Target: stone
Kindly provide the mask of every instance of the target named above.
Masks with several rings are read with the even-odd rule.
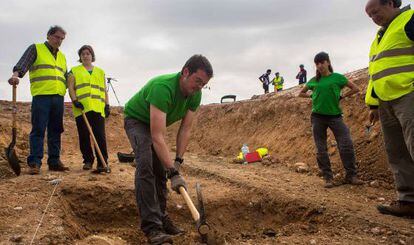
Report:
[[[301,173],[305,173],[309,172],[309,166],[305,163],[302,162],[298,162],[294,164],[295,170],[296,172]]]
[[[19,210],[19,211],[23,209],[22,207],[18,206],[13,209],[15,210]]]
[[[21,235],[13,235],[10,239],[11,242],[20,243],[23,241],[23,236]]]
[[[312,245],[316,245],[317,243],[315,239],[311,239],[313,240],[310,240],[310,244]]]
[[[379,197],[378,200],[379,201],[383,202],[384,200],[385,202],[385,198],[381,197]]]
[[[399,241],[399,244],[404,245],[407,243],[403,240],[401,238]]]
[[[375,235],[377,235],[381,233],[381,231],[379,227],[374,227],[376,228],[373,228],[370,230],[372,234],[373,233]]]
[[[379,187],[379,182],[376,180],[372,181],[368,184],[372,187]]]
[[[269,237],[275,237],[277,233],[276,232],[276,231],[271,228],[267,228],[263,230],[263,234]]]

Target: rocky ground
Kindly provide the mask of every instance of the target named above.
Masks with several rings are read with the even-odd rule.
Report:
[[[196,201],[195,183],[202,183],[207,220],[212,230],[209,235],[209,244],[414,244],[414,221],[410,219],[379,215],[374,207],[378,204],[391,202],[395,197],[392,176],[387,166],[379,124],[368,135],[365,130],[367,111],[363,104],[363,93],[343,101],[344,118],[351,130],[357,155],[359,175],[367,184],[359,187],[344,185],[331,189],[324,189],[314,157],[315,150],[310,129],[310,101],[295,97],[300,88],[296,87],[277,94],[255,96],[250,100],[226,104],[214,104],[201,107],[198,112],[188,153],[185,157],[184,175],[189,185],[189,195]],[[81,170],[82,161],[78,146],[76,127],[69,106],[65,115],[65,131],[63,135],[62,159],[72,170],[66,173],[49,172],[44,164],[40,176],[29,176],[25,167],[21,176],[15,177],[8,167],[2,150],[0,155],[0,244],[39,244],[145,244],[145,238],[139,227],[138,215],[134,193],[134,167],[117,161],[116,151],[130,152],[129,144],[123,129],[121,108],[113,108],[111,117],[107,120],[106,127],[112,173],[97,175]],[[169,193],[168,210],[173,220],[188,232],[173,239],[175,244],[199,244],[200,240],[190,213],[182,197],[175,193]],[[16,148],[18,157],[24,162],[28,152],[28,135],[30,131],[30,103],[18,103],[18,142]],[[235,163],[234,159],[244,142],[251,148],[268,147],[272,157],[262,162],[243,165]],[[3,149],[9,144],[11,132],[11,110],[9,102],[0,101],[0,145]],[[344,176],[334,138],[329,136],[329,149],[335,174],[338,181]],[[367,80],[366,69],[347,74],[363,91]],[[168,138],[173,151],[177,124],[169,129]],[[48,210],[41,219],[47,205]],[[57,186],[51,183],[61,181]]]

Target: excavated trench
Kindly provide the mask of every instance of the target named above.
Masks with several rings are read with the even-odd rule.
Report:
[[[198,178],[197,182],[201,183],[205,191],[203,193],[208,223],[212,229],[209,235],[209,244],[223,244],[228,243],[232,244],[247,243],[274,243],[278,236],[291,236],[294,230],[295,235],[302,234],[316,233],[324,215],[322,210],[305,205],[295,200],[283,201],[272,198],[268,195],[251,191],[247,191],[242,188],[226,183]],[[146,241],[144,235],[139,229],[139,224],[134,192],[132,188],[117,188],[97,186],[87,186],[79,187],[74,184],[63,187],[61,191],[61,200],[67,212],[65,218],[66,232],[71,241],[80,244],[142,244]],[[170,194],[168,205],[168,211],[170,216],[178,225],[186,230],[186,234],[174,238],[174,244],[197,244],[200,240],[190,214],[181,197],[175,194]],[[195,191],[190,188],[189,193],[193,200],[196,200]],[[188,180],[189,186],[195,186],[195,179],[190,177]]]

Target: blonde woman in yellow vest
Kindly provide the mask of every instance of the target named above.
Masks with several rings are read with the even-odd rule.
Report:
[[[75,118],[78,131],[80,148],[83,158],[83,170],[91,170],[95,158],[92,149],[88,129],[82,116],[82,111],[86,114],[105,161],[107,162],[108,157],[105,132],[105,118],[109,116],[110,112],[109,107],[108,97],[105,84],[105,72],[91,63],[95,61],[95,53],[90,45],[83,45],[78,52],[80,65],[72,68],[68,76],[68,84],[69,92],[73,105],[73,111]],[[97,155],[97,172],[102,172],[106,171],[103,164]]]
[[[380,213],[398,216],[414,216],[414,11],[408,6],[400,10],[401,0],[369,0],[366,6],[366,12],[373,22],[381,27],[374,39],[370,49],[369,80],[365,101],[370,107],[370,122],[375,123],[379,118],[381,123],[385,146],[390,166],[395,178],[396,186],[398,193],[398,199],[390,205],[378,205],[377,208]]]
[[[63,128],[64,96],[66,92],[66,77],[67,73],[66,60],[65,56],[59,49],[67,33],[59,26],[52,26],[47,33],[47,41],[43,43],[33,44],[29,46],[13,69],[13,75],[8,81],[10,85],[17,86],[20,79],[29,71],[30,83],[30,90],[33,97],[31,107],[31,119],[32,127],[29,138],[30,152],[27,161],[29,168],[29,174],[39,174],[44,152],[44,135],[47,128],[48,161],[49,171],[65,171],[70,169],[60,162],[61,136]]]

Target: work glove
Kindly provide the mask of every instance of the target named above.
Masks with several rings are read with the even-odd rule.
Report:
[[[109,117],[110,113],[110,109],[109,104],[106,104],[104,109],[105,113],[105,116],[106,118]]]
[[[179,189],[181,186],[185,188],[187,191],[187,185],[185,181],[182,176],[178,174],[179,175],[175,175],[170,179],[171,181],[171,189],[180,194]]]
[[[73,100],[73,105],[77,108],[83,110],[84,110],[84,107],[82,103],[76,100],[74,102]]]

